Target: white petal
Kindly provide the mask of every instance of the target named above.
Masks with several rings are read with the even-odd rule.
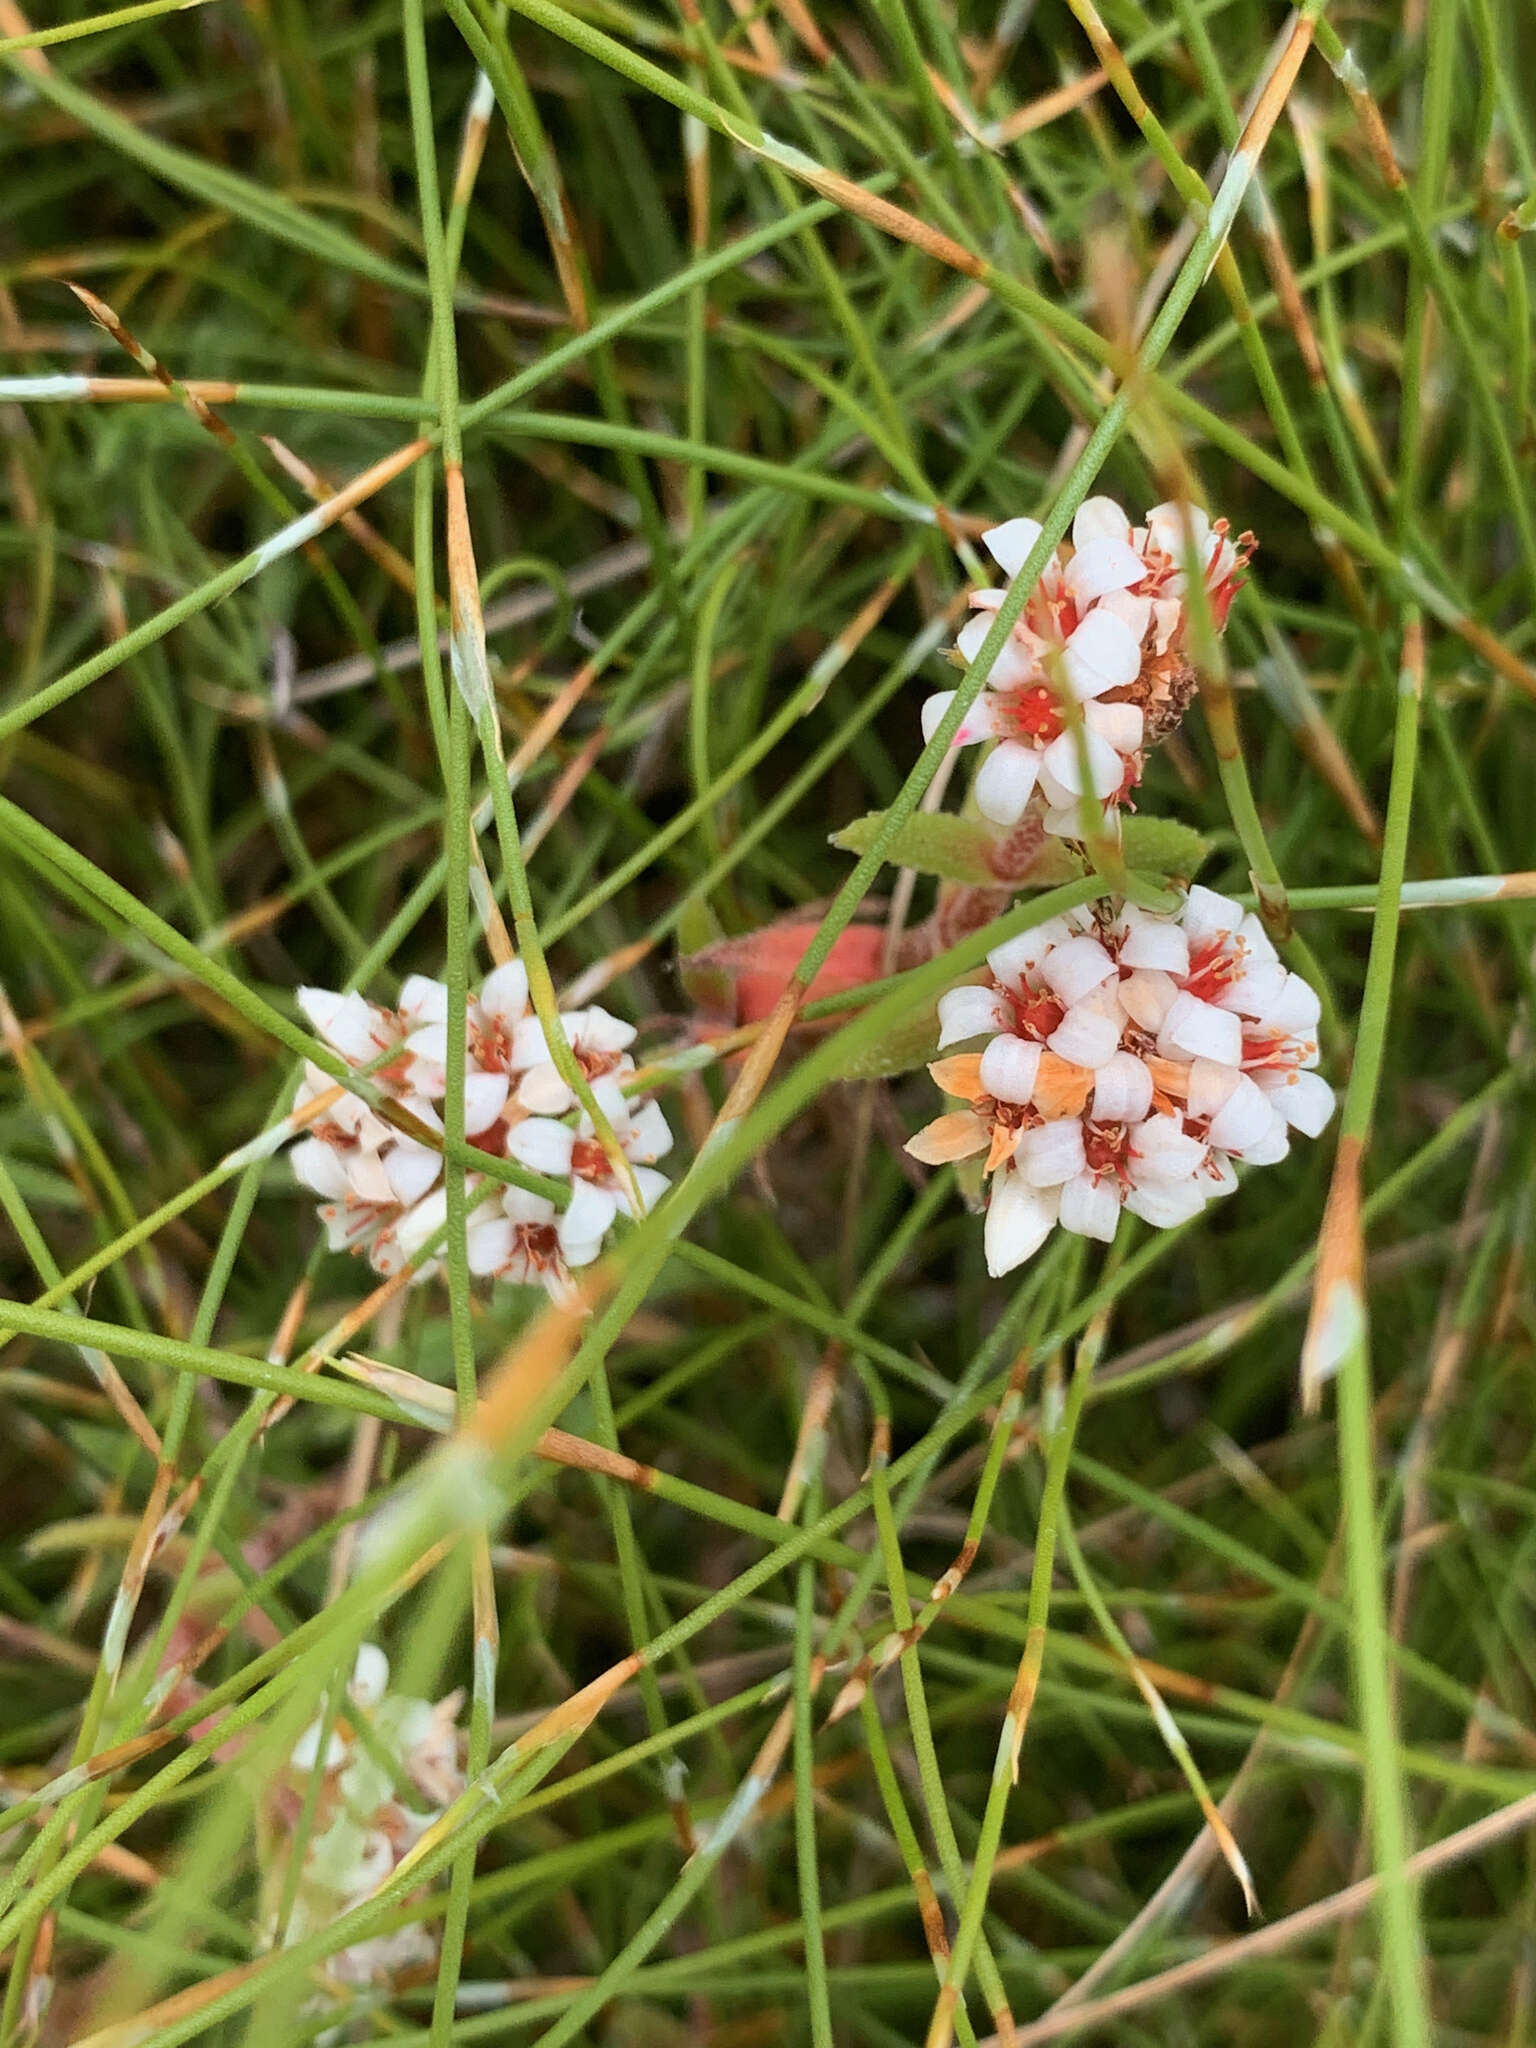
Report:
[[[348,1689],[351,1699],[360,1706],[367,1707],[377,1706],[384,1696],[387,1689],[390,1670],[388,1656],[376,1645],[365,1643],[359,1647]]]
[[[1144,643],[1156,609],[1156,601],[1149,597],[1118,589],[1109,593],[1098,601],[1097,608],[1123,620],[1139,645]],[[1180,608],[1175,604],[1172,608],[1176,614]],[[1156,651],[1161,652],[1165,649],[1160,646]]]
[[[1017,1169],[1032,1187],[1057,1187],[1085,1169],[1081,1120],[1075,1117],[1056,1120],[1024,1130],[1015,1155]]]
[[[289,1155],[292,1170],[301,1184],[327,1200],[343,1200],[349,1192],[350,1182],[341,1155],[330,1145],[319,1139],[309,1137],[295,1145]]]
[[[446,1023],[438,1021],[428,1021],[413,1029],[404,1040],[404,1048],[413,1058],[435,1069],[440,1069],[446,1064],[448,1039]]]
[[[513,1028],[509,1049],[509,1060],[513,1070],[523,1070],[549,1060],[549,1051],[542,1027],[536,1016],[528,1015],[519,1020]]]
[[[1188,1071],[1187,1113],[1193,1119],[1210,1118],[1222,1109],[1235,1091],[1241,1077],[1240,1070],[1229,1065],[1198,1057],[1191,1064]]]
[[[1208,1149],[1202,1142],[1187,1135],[1178,1116],[1160,1115],[1148,1119],[1130,1134],[1129,1174],[1138,1186],[1181,1180],[1197,1173]]]
[[[1117,814],[1104,812],[1094,800],[1070,798],[1055,802],[1042,813],[1041,822],[1045,834],[1073,841],[1077,841],[1115,831],[1113,821]],[[1089,813],[1085,822],[1085,807]]]
[[[648,1164],[666,1155],[673,1145],[673,1134],[659,1103],[648,1098],[634,1113],[624,1145],[628,1157],[633,1161]]]
[[[1166,501],[1147,512],[1146,529],[1152,542],[1182,567],[1192,542],[1197,559],[1204,560],[1210,532],[1209,516],[1201,507],[1176,501]]]
[[[1165,654],[1175,635],[1181,630],[1184,614],[1183,603],[1179,597],[1165,595],[1154,599],[1151,607],[1153,622],[1153,650],[1158,655]]]
[[[1129,588],[1143,579],[1147,572],[1145,563],[1124,538],[1103,535],[1089,540],[1079,547],[1063,573],[1063,583],[1081,611],[1110,592]]]
[[[1189,964],[1188,943],[1184,932],[1176,921],[1128,905],[1122,914],[1121,927],[1124,935],[1119,948],[1121,966],[1135,969],[1155,969],[1177,976],[1186,975]]]
[[[1115,974],[1115,962],[1099,940],[1089,935],[1076,935],[1051,949],[1040,964],[1041,978],[1064,1005],[1074,1004]]]
[[[1141,669],[1140,643],[1125,621],[1108,611],[1095,608],[1084,617],[1068,639],[1063,656],[1063,671],[1074,694],[1082,701],[1102,695],[1105,691],[1135,682]]]
[[[1074,547],[1081,549],[1094,540],[1107,537],[1129,545],[1132,532],[1131,522],[1119,503],[1108,496],[1100,495],[1085,499],[1074,517],[1072,537]]]
[[[379,1153],[355,1148],[346,1156],[345,1165],[350,1191],[357,1200],[374,1205],[388,1205],[395,1199],[389,1177]]]
[[[344,1251],[367,1239],[377,1228],[377,1220],[372,1211],[354,1209],[343,1203],[327,1203],[317,1212],[325,1228],[327,1247],[332,1252]]]
[[[402,1217],[397,1227],[396,1237],[402,1251],[409,1257],[425,1245],[446,1223],[446,1192],[439,1186],[419,1202]]]
[[[1140,1123],[1147,1115],[1152,1103],[1153,1083],[1151,1074],[1143,1061],[1130,1052],[1117,1051],[1095,1071],[1092,1114],[1095,1121],[1102,1123]]]
[[[1287,972],[1278,962],[1255,961],[1213,998],[1218,1006],[1241,1016],[1256,1019],[1266,1014],[1281,998],[1285,991]]]
[[[1302,977],[1290,972],[1275,1000],[1262,1014],[1259,1021],[1267,1032],[1285,1035],[1312,1035],[1318,1025],[1321,1007],[1318,995]]]
[[[1011,827],[1022,818],[1038,778],[1040,756],[1034,748],[1014,741],[1005,740],[998,745],[981,766],[974,784],[976,806],[990,822]]]
[[[426,976],[413,974],[403,984],[397,1006],[398,1013],[410,1029],[414,1029],[430,1022],[442,1022],[446,1020],[448,1008],[448,991],[445,983]]]
[[[1260,1142],[1268,1131],[1273,1113],[1269,1099],[1248,1077],[1242,1076],[1225,1104],[1211,1120],[1208,1135],[1210,1144],[1228,1152],[1243,1155],[1249,1144]]]
[[[440,1156],[430,1148],[402,1138],[395,1143],[383,1158],[391,1193],[396,1201],[408,1207],[421,1199],[436,1182],[442,1163]]]
[[[573,1185],[572,1199],[560,1220],[559,1233],[562,1249],[587,1242],[600,1243],[616,1216],[619,1205],[614,1193],[579,1178]]]
[[[649,1213],[671,1186],[667,1176],[646,1165],[637,1165],[634,1170],[634,1177],[640,1192],[644,1213]]]
[[[958,727],[952,744],[957,747],[1000,734],[1004,728],[1001,712],[997,700],[990,690],[984,689]],[[925,745],[931,738],[958,692],[952,691],[937,693],[925,700],[921,713],[922,732]]]
[[[1140,706],[1124,702],[1092,701],[1083,706],[1084,722],[1090,732],[1105,740],[1122,756],[1132,756],[1141,748],[1146,722]]]
[[[1171,1228],[1190,1220],[1204,1208],[1206,1197],[1203,1189],[1193,1178],[1175,1182],[1133,1186],[1125,1198],[1125,1207],[1146,1222],[1158,1228]]]
[[[508,1076],[501,1072],[488,1072],[472,1069],[465,1077],[465,1130],[467,1136],[474,1137],[486,1131],[497,1119],[506,1101],[509,1088]]]
[[[321,1037],[353,1065],[361,1065],[372,1059],[389,1039],[375,1036],[375,1012],[363,997],[355,992],[344,993],[313,987],[300,987],[296,993],[299,1006]]]
[[[1015,632],[1006,639],[994,659],[986,679],[989,689],[1005,692],[1017,689],[1038,677],[1039,663]],[[957,648],[968,667],[972,668],[994,621],[988,613],[976,613],[964,623],[957,636]],[[977,708],[985,703],[986,691],[967,715],[956,743],[979,736],[986,726],[974,724]],[[988,715],[984,710],[981,715],[984,720]],[[925,739],[932,733],[925,730]]]
[[[1290,1127],[1309,1137],[1317,1137],[1326,1126],[1336,1105],[1333,1088],[1319,1075],[1313,1072],[1261,1070],[1253,1078]]]
[[[430,1129],[439,1134],[443,1131],[442,1121],[433,1104],[421,1095],[407,1094],[402,1101],[402,1107]],[[383,1140],[394,1135],[390,1127],[381,1125]]]
[[[555,1224],[558,1213],[550,1200],[531,1191],[513,1186],[503,1188],[500,1200],[501,1211],[513,1225],[530,1225],[543,1226]]]
[[[496,968],[487,978],[480,993],[479,1006],[483,1013],[508,1026],[515,1026],[528,1011],[528,978],[526,969],[520,960],[512,960]]]
[[[1041,767],[1058,788],[1062,799],[1076,799],[1084,792],[1084,760],[1086,756],[1089,789],[1095,797],[1102,800],[1118,793],[1125,779],[1125,760],[1110,742],[1090,728],[1079,735],[1070,731],[1063,733],[1045,749]]]
[[[983,542],[1003,572],[1011,579],[1018,575],[1042,530],[1040,523],[1028,517],[1017,517],[983,533]]]
[[[1287,1156],[1289,1151],[1289,1141],[1285,1117],[1277,1109],[1272,1111],[1272,1119],[1268,1130],[1261,1139],[1245,1148],[1245,1162],[1251,1165],[1277,1164]]]
[[[560,1247],[561,1258],[567,1268],[579,1268],[593,1263],[602,1251],[602,1238],[588,1238],[562,1237]],[[558,1284],[551,1284],[551,1272],[544,1275],[546,1288],[556,1301],[572,1301],[576,1296],[576,1292],[556,1269],[551,1269]]]
[[[1026,976],[1056,947],[1075,935],[1074,928],[1065,917],[1058,916],[1044,921],[1004,942],[988,954],[987,963],[997,980],[1019,992],[1023,990]]]
[[[1176,997],[1163,1022],[1159,1036],[1159,1046],[1189,1059],[1201,1057],[1236,1066],[1242,1057],[1242,1024],[1235,1015],[1218,1009],[1183,990]]]
[[[561,1015],[561,1021],[569,1042],[591,1052],[603,1054],[624,1051],[637,1036],[636,1027],[614,1016],[599,1006],[594,1005],[585,1010]]]
[[[519,1107],[538,1115],[559,1116],[570,1110],[576,1104],[574,1095],[551,1061],[544,1061],[529,1067],[518,1082],[515,1099]]]
[[[547,1118],[534,1116],[517,1123],[509,1129],[505,1143],[506,1155],[533,1171],[553,1178],[564,1177],[570,1170],[574,1134],[567,1126]]]
[[[1061,1058],[1088,1069],[1096,1071],[1113,1058],[1118,1047],[1123,1021],[1116,1002],[1114,1007],[1098,1002],[1096,990],[1089,998],[1068,1008],[1061,1023],[1047,1040],[1048,1047]]]
[[[466,1230],[468,1267],[471,1274],[482,1276],[498,1273],[507,1265],[512,1253],[514,1241],[514,1226],[504,1215],[483,1211],[478,1215],[470,1218]]]
[[[1120,980],[1117,993],[1121,1006],[1132,1021],[1148,1032],[1158,1032],[1178,992],[1176,983],[1168,972],[1139,969]]]
[[[1245,913],[1237,902],[1197,883],[1192,885],[1187,892],[1181,919],[1190,941],[1196,944],[1236,932],[1242,923]]]
[[[302,1732],[290,1754],[290,1763],[296,1771],[307,1773],[314,1769],[320,1754],[321,1721],[316,1720]],[[324,1769],[329,1770],[337,1768],[347,1757],[347,1746],[334,1728],[328,1740]]]
[[[1279,956],[1273,943],[1270,939],[1257,915],[1251,912],[1245,915],[1238,930],[1238,935],[1242,942],[1248,959],[1252,961],[1276,961]]]
[[[949,991],[939,999],[937,1008],[940,1025],[939,1049],[985,1034],[991,1034],[1006,1029],[1011,1017],[1006,1003],[998,990],[974,985],[966,985]]]
[[[1028,1260],[1044,1241],[1056,1221],[1058,1204],[1055,1190],[1043,1191],[1029,1186],[1017,1172],[1010,1171],[995,1179],[984,1225],[984,1247],[989,1274],[999,1278]]]
[[[1062,1187],[1058,1221],[1064,1229],[1079,1235],[1110,1242],[1116,1233],[1121,1213],[1121,1197],[1117,1183],[1111,1178],[1099,1178],[1086,1172],[1075,1177]]]
[[[921,727],[924,744],[930,741],[957,693],[954,689],[936,693],[925,700],[921,708]]]
[[[1042,1050],[1038,1043],[1003,1032],[991,1040],[981,1055],[979,1070],[980,1085],[995,1099],[1020,1105],[1028,1104],[1038,1071]]]
[[[1232,1162],[1225,1153],[1214,1149],[1209,1152],[1201,1170],[1200,1181],[1208,1199],[1224,1197],[1236,1191],[1239,1184],[1238,1177]]]

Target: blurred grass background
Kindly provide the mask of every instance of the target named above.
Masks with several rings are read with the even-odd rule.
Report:
[[[252,1792],[365,1619],[331,1610],[345,1532],[427,1458],[429,1434],[327,1374],[267,1433],[248,1407],[367,1293],[360,1267],[317,1251],[313,1214],[282,1162],[220,1170],[270,1120],[292,1060],[263,1021],[307,981],[391,996],[410,970],[480,978],[491,958],[451,908],[467,806],[485,789],[417,625],[448,587],[435,449],[314,544],[233,573],[285,520],[437,423],[425,161],[443,190],[470,520],[534,909],[560,987],[587,979],[661,1057],[699,1035],[677,952],[825,906],[850,873],[827,833],[903,792],[965,571],[952,542],[1053,503],[1191,245],[1246,113],[1295,29],[1260,0],[972,4],[388,5],[219,0],[190,10],[0,18],[4,697],[0,712],[0,1152],[3,1789],[4,2042],[300,2042],[331,2026],[301,1972],[254,1971]],[[1042,1680],[998,1854],[972,1899],[980,1950],[958,2033],[1139,2044],[1525,2042],[1536,2032],[1533,1712],[1530,910],[1453,883],[1534,866],[1532,332],[1523,231],[1536,220],[1527,22],[1516,0],[1413,0],[1322,14],[1244,210],[1098,476],[1134,512],[1184,486],[1261,542],[1227,642],[1253,815],[1238,815],[1202,712],[1153,761],[1139,801],[1205,832],[1213,887],[1287,889],[1339,1019],[1325,1069],[1342,1084],[1361,1010],[1393,762],[1407,882],[1453,885],[1402,920],[1369,1128],[1366,1247],[1387,1681],[1412,1846],[1453,1842],[1414,1906],[1425,1966],[1379,1968],[1376,1923],[1347,1887],[1375,1868],[1350,1655],[1373,1591],[1346,1578],[1334,1415],[1300,1413],[1296,1364],[1329,1177],[1330,1135],[1176,1238],[1050,1248],[1011,1287],[985,1279],[978,1226],[945,1180],[914,1186],[899,1140],[932,1112],[929,1082],[823,1078],[777,1136],[695,1219],[560,1420],[653,1475],[510,1465],[490,1534],[500,1662],[475,1699],[482,1762],[631,1650],[692,1619],[689,1640],[620,1692],[573,1748],[455,1830],[444,1982],[358,2007],[350,2039],[922,2042],[936,1995],[923,1886],[955,1936],[1025,1624],[1050,1425],[1085,1327],[1097,1358],[1065,1479]],[[269,1746],[188,1759],[179,1740],[36,1805],[63,1769],[133,1737],[165,1641],[229,1623],[197,1675],[249,1698]],[[382,1615],[375,1633],[422,1693],[472,1684],[464,1544]],[[979,1500],[979,1550],[963,1586],[860,1712],[826,1723],[838,1685],[959,1551]],[[370,1355],[451,1384],[455,1336],[437,1284],[385,1305],[355,1339]],[[1258,1944],[1145,1686],[1154,1685],[1233,1827],[1266,1915]],[[175,381],[207,380],[223,436],[142,379],[66,285],[96,292]],[[708,1060],[667,1085],[682,1172],[730,1080]],[[532,1324],[540,1300],[504,1289],[463,1323],[486,1369]],[[730,1807],[789,1696],[789,1746],[754,1812]],[[1398,670],[1420,620],[1426,648],[1407,767]],[[816,1388],[831,1397],[806,1488],[783,1495]],[[483,833],[492,892],[508,905],[502,847]],[[877,1535],[886,1426],[897,1480]],[[186,1519],[142,1556],[169,1498]],[[65,1310],[109,1327],[71,1345]]]

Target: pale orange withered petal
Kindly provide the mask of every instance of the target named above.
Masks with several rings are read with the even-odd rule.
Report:
[[[1155,1091],[1180,1100],[1188,1098],[1189,1070],[1187,1065],[1154,1055],[1144,1057],[1144,1063],[1152,1077]]]
[[[986,1098],[987,1091],[982,1087],[979,1074],[981,1057],[980,1053],[967,1053],[944,1057],[930,1063],[927,1071],[944,1094],[957,1097],[975,1104]]]
[[[1081,1115],[1093,1086],[1093,1072],[1063,1059],[1048,1049],[1043,1052],[1032,1094],[1033,1104],[1048,1121]]]
[[[992,1125],[991,1140],[985,1171],[989,1176],[1013,1156],[1022,1133],[1022,1126],[1012,1126],[998,1121]]]
[[[905,1144],[906,1152],[923,1163],[934,1165],[945,1164],[974,1155],[989,1143],[989,1128],[973,1111],[965,1110],[946,1114],[933,1121]]]

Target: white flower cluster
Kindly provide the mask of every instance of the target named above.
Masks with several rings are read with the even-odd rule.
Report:
[[[621,1179],[557,1068],[529,1000],[526,970],[515,960],[494,969],[467,1009],[466,1134],[475,1147],[572,1186],[564,1209],[539,1195],[470,1175],[469,1264],[473,1274],[544,1286],[557,1299],[570,1294],[570,1270],[594,1261],[617,1214],[651,1206],[668,1185],[653,1163],[671,1149],[672,1135],[658,1103],[625,1095],[635,1029],[596,1006],[562,1015],[561,1022],[575,1058],[630,1167],[629,1179]],[[297,1180],[321,1197],[319,1212],[331,1249],[359,1251],[382,1276],[399,1271],[441,1229],[447,1217],[441,1151],[392,1126],[359,1099],[345,1094],[318,1116],[290,1155]],[[430,1133],[442,1133],[440,1106],[446,1091],[448,991],[443,983],[420,975],[407,978],[395,1009],[385,1009],[356,994],[302,987],[298,1001],[320,1037]],[[330,1077],[311,1064],[299,1095],[300,1108],[336,1088]]]
[[[281,1903],[293,1882],[292,1905],[282,1933],[283,1946],[298,1943],[367,1899],[389,1878],[405,1854],[464,1787],[456,1722],[461,1696],[456,1693],[437,1703],[388,1693],[389,1661],[378,1647],[365,1643],[358,1654],[345,1705],[335,1717],[323,1761],[320,1752],[323,1724],[317,1720],[298,1739],[287,1766],[261,1802],[259,1851],[264,1875],[264,1940],[269,1947],[277,1937]],[[330,1959],[325,1970],[339,1992],[359,1987],[398,1988],[405,1982],[430,1982],[438,1959],[434,1925],[420,1921],[356,1944]],[[296,1880],[289,1877],[297,1832],[316,1770],[321,1780]],[[366,1723],[370,1740],[361,1740],[358,1723]],[[397,1779],[411,1787],[411,1797],[399,1790]]]
[[[1031,1257],[1056,1225],[1088,1237],[1112,1240],[1123,1208],[1160,1228],[1181,1224],[1238,1184],[1233,1162],[1270,1165],[1286,1157],[1290,1130],[1316,1137],[1333,1113],[1334,1092],[1316,1072],[1319,998],[1305,980],[1283,967],[1257,919],[1230,899],[1197,884],[1172,916],[1111,904],[1049,920],[990,953],[988,981],[952,989],[939,1001],[940,1049],[985,1036],[983,1050],[938,1060],[929,1068],[940,1088],[969,1106],[940,1117],[909,1142],[907,1150],[929,1164],[985,1154],[991,1187],[984,1237],[989,1272],[1001,1276]]]
[[[1203,568],[1213,619],[1222,628],[1253,544],[1247,534],[1236,544],[1198,508],[1171,502],[1154,507],[1137,528],[1113,499],[1088,499],[1075,516],[1071,539],[1047,563],[954,741],[957,747],[988,739],[998,742],[977,774],[973,795],[984,818],[1003,827],[1016,825],[1039,790],[1046,830],[1072,839],[1083,837],[1083,799],[1094,799],[1101,815],[1114,813],[1140,779],[1144,750],[1178,723],[1194,686],[1186,655],[1186,533]],[[1042,530],[1037,521],[1021,516],[983,534],[985,544],[1005,575],[1016,578]],[[1007,592],[986,587],[971,594],[972,616],[958,634],[958,652],[972,663]],[[924,738],[931,738],[956,692],[931,695],[921,710]]]

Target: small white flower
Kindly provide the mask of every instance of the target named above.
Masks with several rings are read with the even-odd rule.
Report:
[[[588,1115],[583,1111],[574,1128],[548,1117],[531,1117],[512,1127],[507,1137],[507,1155],[550,1177],[572,1177],[573,1199],[562,1226],[564,1243],[591,1248],[582,1256],[568,1256],[568,1264],[590,1263],[615,1217],[622,1212],[637,1221],[629,1186],[615,1171]],[[664,1175],[654,1170],[654,1161],[670,1151],[673,1136],[659,1105],[651,1098],[634,1105],[625,1097],[615,1075],[607,1075],[593,1082],[593,1094],[629,1166],[645,1212],[655,1205],[670,1184]]]
[[[567,1305],[576,1299],[570,1268],[592,1262],[600,1246],[602,1231],[593,1234],[591,1212],[574,1197],[566,1212],[558,1211],[552,1201],[510,1185],[490,1204],[481,1207],[467,1222],[468,1269],[477,1276],[490,1276],[518,1285],[541,1285],[553,1300]]]
[[[516,1027],[511,1048],[513,1069],[521,1074],[515,1096],[519,1107],[538,1115],[561,1116],[575,1106],[576,1098],[554,1064],[537,1018],[529,1016]],[[562,1015],[560,1020],[572,1054],[589,1083],[606,1075],[633,1072],[633,1063],[625,1054],[636,1035],[635,1028],[595,1005],[583,1010]]]

